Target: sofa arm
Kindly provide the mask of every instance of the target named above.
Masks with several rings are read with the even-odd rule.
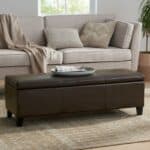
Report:
[[[134,24],[134,30],[132,39],[131,43],[131,47],[130,48],[132,52],[132,65],[131,67],[133,71],[137,71],[139,62],[139,55],[141,47],[142,33],[142,24],[138,22],[132,24]]]

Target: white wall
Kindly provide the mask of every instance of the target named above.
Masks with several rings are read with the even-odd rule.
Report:
[[[23,16],[34,16],[38,15],[38,0],[0,0],[0,13],[12,13],[16,15]]]
[[[98,0],[98,9],[99,13],[114,13],[118,19],[123,20],[133,21],[138,20],[139,12],[139,8],[141,0]]]
[[[98,0],[98,13],[105,13],[114,14],[118,20],[131,21],[131,22],[134,21],[138,21],[138,20],[140,13],[139,8],[141,1],[142,0]],[[144,39],[141,41],[142,45],[141,50],[145,50],[145,39]],[[150,39],[149,41],[149,50],[150,48]]]

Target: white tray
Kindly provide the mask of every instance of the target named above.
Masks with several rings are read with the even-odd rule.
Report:
[[[86,76],[93,75],[94,74],[96,70],[92,68],[88,67],[83,68],[86,70],[84,71],[73,71],[67,72],[69,71],[65,72],[59,72],[55,70],[55,68],[51,70],[52,74],[52,75],[57,76],[71,76],[69,77],[74,76]]]

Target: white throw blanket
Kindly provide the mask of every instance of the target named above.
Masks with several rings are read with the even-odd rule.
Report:
[[[54,49],[46,47],[44,47],[31,43],[33,42],[28,41],[23,32],[20,25],[19,24],[18,17],[13,15],[2,15],[4,14],[0,15],[0,48],[3,49],[10,49],[24,51],[27,53],[30,59],[31,69],[32,73],[46,73],[47,71],[47,60],[49,59],[53,59],[56,52]]]

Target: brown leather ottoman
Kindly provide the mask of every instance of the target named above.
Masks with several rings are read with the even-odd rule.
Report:
[[[54,77],[49,74],[32,75],[16,76],[7,76],[6,79],[5,90],[7,114],[9,118],[14,114],[16,118],[16,126],[22,126],[24,117],[28,117],[54,114],[74,112],[91,111],[95,111],[113,109],[123,108],[130,107],[136,107],[137,113],[139,115],[141,115],[143,111],[144,101],[144,78],[141,73],[124,70],[98,70],[93,76],[79,77]]]

